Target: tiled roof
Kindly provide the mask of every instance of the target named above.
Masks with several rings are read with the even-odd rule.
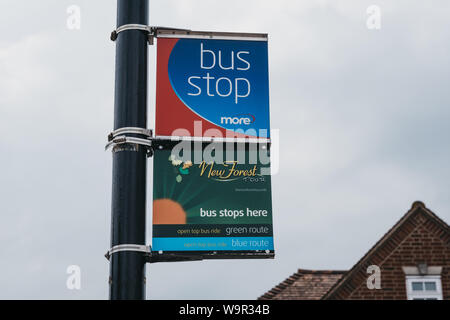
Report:
[[[320,270],[307,270],[299,269],[297,272],[272,289],[259,298],[259,300],[317,300],[322,298],[329,290],[343,275],[346,271]]]

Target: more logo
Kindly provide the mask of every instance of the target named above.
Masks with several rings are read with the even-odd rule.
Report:
[[[247,115],[240,115],[233,117],[221,117],[221,124],[230,125],[249,125],[255,122],[255,116],[249,114]]]

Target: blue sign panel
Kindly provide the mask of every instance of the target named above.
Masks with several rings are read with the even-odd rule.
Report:
[[[161,128],[168,128],[162,135],[168,135],[173,128],[167,123],[171,122],[179,125],[180,121],[169,121],[168,116],[175,117],[179,114],[184,116],[185,122],[191,122],[196,119],[201,119],[209,124],[210,128],[240,133],[253,137],[270,138],[269,95],[268,50],[267,40],[231,40],[179,38],[173,45],[173,39],[163,39],[171,41],[172,49],[163,51],[170,52],[167,68],[167,72],[170,86],[180,103],[170,98],[170,93],[162,92],[157,100],[157,135]],[[165,66],[158,64],[158,71],[162,80]],[[187,123],[183,127],[190,129],[192,123]],[[183,108],[188,110],[192,115],[186,112]],[[163,108],[170,108],[170,115],[168,110]],[[164,60],[163,53],[161,59]]]

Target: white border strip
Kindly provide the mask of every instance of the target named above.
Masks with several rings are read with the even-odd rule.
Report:
[[[245,143],[255,143],[264,144],[271,143],[271,139],[263,138],[234,138],[212,137],[198,137],[178,136],[155,136],[153,140],[159,140],[180,141],[201,142],[210,143],[214,142]]]
[[[231,40],[252,41],[258,41],[267,42],[268,40],[267,38],[247,37],[238,36],[234,37],[230,36],[210,35],[190,35],[172,34],[168,34],[166,35],[157,35],[157,38],[177,38],[200,39],[221,40]]]
[[[163,30],[157,30],[155,34],[156,38],[177,38],[200,39],[204,39],[227,40],[238,40],[253,41],[257,41],[268,42],[268,34],[255,34],[237,33],[217,32],[183,31],[179,31],[167,30],[161,29]]]

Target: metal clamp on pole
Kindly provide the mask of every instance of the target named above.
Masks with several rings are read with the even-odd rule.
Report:
[[[143,245],[125,244],[121,244],[123,245],[117,245],[111,248],[105,255],[105,257],[109,260],[112,254],[119,252],[125,252],[123,251],[134,252],[140,252],[144,253],[149,256],[151,253],[151,247],[149,246]]]
[[[112,41],[116,41],[119,33],[120,33],[127,30],[138,30],[146,32],[148,35],[148,41],[150,45],[154,45],[154,38],[157,37],[157,34],[159,30],[170,31],[184,31],[188,32],[192,30],[188,29],[185,29],[168,27],[158,26],[148,26],[140,24],[127,24],[119,27],[111,33],[111,37],[110,37]]]
[[[128,127],[120,128],[114,131],[108,135],[108,142],[105,147],[105,150],[107,150],[111,147],[115,148],[114,147],[118,145],[125,144],[135,144],[144,146],[147,148],[148,156],[152,156],[153,153],[152,148],[152,137],[153,133],[152,130],[142,128]],[[127,136],[130,134],[137,135],[141,135],[146,138],[142,138],[131,136]]]
[[[108,135],[108,140],[111,141],[116,137],[120,135],[133,134],[137,134],[142,135],[146,137],[152,137],[153,133],[152,130],[148,129],[132,127],[126,127],[124,128],[120,128],[112,132]]]
[[[138,24],[127,24],[119,27],[111,33],[111,37],[110,37],[112,41],[116,41],[119,33],[129,30],[138,30],[146,32],[148,35],[148,40],[150,45],[154,44],[153,43],[153,31],[152,27],[146,25]]]

